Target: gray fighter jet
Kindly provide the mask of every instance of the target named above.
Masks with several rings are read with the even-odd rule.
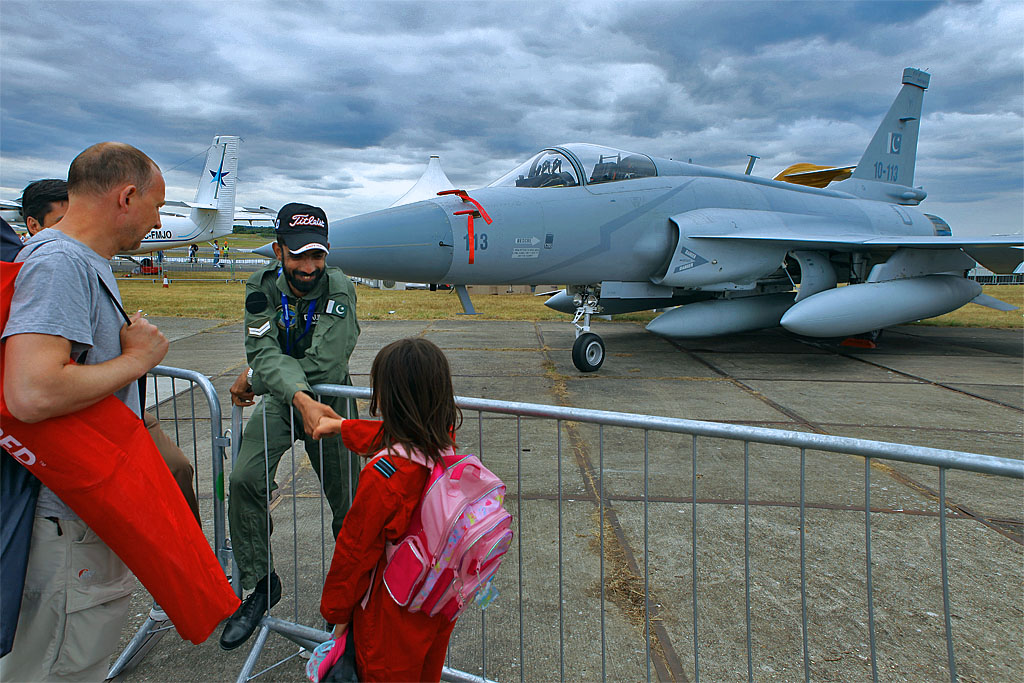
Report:
[[[983,294],[980,285],[964,277],[976,260],[997,273],[1011,272],[1022,259],[1021,235],[957,238],[943,219],[916,209],[927,193],[913,185],[920,116],[929,73],[909,68],[903,72],[903,86],[856,167],[791,167],[772,180],[588,144],[569,144],[545,149],[486,187],[470,191],[450,190],[435,198],[331,223],[331,262],[353,275],[371,278],[455,284],[466,305],[465,285],[563,283],[568,286],[545,302],[554,309],[575,314],[576,339],[571,357],[583,372],[598,370],[606,356],[603,341],[589,329],[591,315],[669,308],[647,326],[651,332],[676,339],[720,335],[776,326],[810,337],[846,337],[949,312],[971,301],[1006,310],[1013,308]]]

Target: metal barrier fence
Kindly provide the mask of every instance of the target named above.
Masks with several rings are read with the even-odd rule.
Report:
[[[221,408],[217,393],[207,377],[195,371],[159,365],[151,369],[147,383],[147,395],[152,395],[152,402],[143,396],[142,402],[161,423],[161,427],[186,455],[190,455],[195,473],[194,486],[197,493],[203,528],[219,561],[226,571],[233,559],[226,540],[224,465],[230,435],[223,431]],[[147,618],[108,672],[107,678],[111,680],[142,658],[159,637],[174,627],[155,605]],[[197,407],[197,389],[202,399]],[[204,447],[203,443],[209,443],[209,451]]]
[[[485,610],[470,610],[460,618],[451,641],[444,680],[650,680],[749,679],[860,679],[901,674],[917,680],[966,677],[993,677],[978,659],[987,646],[978,635],[993,614],[963,607],[976,551],[965,538],[964,525],[989,524],[987,517],[946,499],[949,476],[958,492],[984,488],[996,508],[1019,504],[1024,462],[991,456],[815,434],[611,412],[459,397],[466,420],[458,434],[459,452],[476,452],[508,485],[506,504],[513,516],[516,539],[494,581],[502,595]],[[279,553],[290,546],[292,561],[275,563],[285,585],[285,600],[262,621],[238,681],[251,680],[300,654],[270,645],[273,632],[309,649],[327,637],[319,611],[320,591],[333,548],[329,516],[317,479],[294,445],[277,470],[280,488],[267,506],[278,518],[274,540]],[[212,387],[202,389],[211,399],[211,451],[218,494],[213,496],[214,544],[222,563],[230,556],[224,533],[223,479],[218,468],[226,441]],[[320,395],[368,399],[369,388],[317,385]],[[1021,568],[1010,559],[1009,591],[1019,589]],[[242,410],[234,409],[230,434],[241,436]],[[256,672],[260,657],[271,650],[280,659]],[[147,621],[135,639],[148,638],[160,624]],[[157,368],[172,377],[191,376],[185,371]],[[894,463],[909,463],[910,472],[894,470]],[[950,543],[950,519],[960,527]],[[233,460],[241,438],[231,442]]]
[[[971,274],[967,277],[983,285],[1015,285],[1024,284],[1024,273],[1018,273],[1009,274],[983,274],[979,273]]]
[[[947,518],[977,522],[947,500],[947,470],[1003,478],[1006,499],[1019,506],[1024,462],[932,448],[726,424],[460,397],[456,400],[468,418],[459,433],[459,452],[474,452],[509,485],[506,503],[515,518],[516,543],[495,579],[506,599],[461,617],[448,650],[451,667],[487,678],[522,680],[681,680],[754,678],[872,680],[899,668],[913,669],[912,679],[957,678],[957,643],[973,654],[979,644],[958,637],[953,624]],[[891,474],[924,493],[925,509],[909,510],[909,501],[892,501]],[[917,629],[922,605],[903,605],[900,592],[910,590],[937,608],[943,625],[936,631],[937,614],[925,611],[928,628]],[[769,505],[756,496],[792,474],[793,498]],[[321,385],[313,388],[324,395],[369,398],[369,389]],[[993,616],[980,610],[972,616],[955,615],[964,631],[984,623]],[[859,500],[843,490],[840,505],[814,500],[846,487],[860,488]],[[936,554],[919,534],[922,519],[939,544]],[[895,516],[915,521],[914,529],[893,527]],[[893,470],[889,463],[914,463],[910,475]],[[938,473],[936,487],[920,484],[928,470]],[[909,563],[921,556],[935,562],[924,570]],[[845,535],[852,528],[859,537],[851,548]],[[989,492],[999,486],[987,478],[981,485]],[[838,514],[860,518],[853,527]],[[881,572],[886,583],[880,588],[875,578]],[[862,647],[862,657],[845,655]]]

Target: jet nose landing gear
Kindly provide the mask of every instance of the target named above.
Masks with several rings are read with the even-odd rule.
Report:
[[[602,366],[605,356],[605,349],[603,341],[597,334],[590,332],[590,316],[598,312],[598,297],[588,288],[574,295],[574,303],[577,307],[573,323],[576,328],[576,338],[572,351],[572,359],[576,368],[582,372],[594,372]]]
[[[596,334],[588,332],[579,335],[573,345],[572,356],[574,365],[582,372],[592,372],[598,370],[603,363],[605,352],[604,344],[601,338]]]

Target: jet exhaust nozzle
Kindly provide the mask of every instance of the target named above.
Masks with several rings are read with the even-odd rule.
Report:
[[[982,293],[982,287],[977,283],[956,275],[928,275],[928,276],[852,285],[820,292],[796,304],[783,315],[781,323],[786,329],[797,334],[813,337],[842,337],[932,317],[952,311],[969,302]]]

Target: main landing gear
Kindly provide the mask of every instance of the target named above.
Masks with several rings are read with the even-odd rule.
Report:
[[[574,295],[574,303],[577,307],[573,323],[576,328],[576,338],[572,351],[572,359],[576,368],[582,372],[593,372],[599,369],[603,363],[605,356],[605,349],[603,341],[597,334],[590,332],[590,319],[592,315],[598,312],[598,297],[591,288],[584,288]]]

